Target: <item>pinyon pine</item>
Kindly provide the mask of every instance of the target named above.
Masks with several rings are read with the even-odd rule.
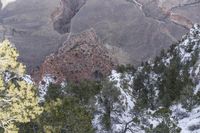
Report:
[[[21,123],[25,123],[29,122],[33,119],[34,119],[39,115],[42,113],[42,108],[39,106],[38,101],[36,90],[33,83],[29,83],[23,78],[25,74],[25,66],[21,63],[17,61],[17,59],[19,55],[17,51],[8,40],[6,40],[1,43],[0,44],[0,128],[6,133],[17,133],[18,131],[17,125]]]

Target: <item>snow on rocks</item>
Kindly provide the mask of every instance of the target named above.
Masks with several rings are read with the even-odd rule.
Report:
[[[34,83],[30,75],[26,75],[22,77],[22,78],[25,82],[30,84],[34,84]]]
[[[129,87],[125,89],[121,86],[123,86],[123,82],[125,82],[129,85],[131,85],[133,78],[134,77],[128,74],[122,75],[121,73],[118,73],[114,70],[113,69],[111,76],[109,77],[111,82],[112,81],[115,82],[115,85],[120,92],[119,98],[119,102],[115,102],[113,105],[113,110],[110,115],[111,115],[112,122],[111,120],[112,128],[112,132],[119,133],[123,131],[124,131],[127,126],[133,131],[139,131],[142,133],[140,128],[136,126],[133,126],[133,123],[134,124],[132,120],[133,119],[132,108],[133,110],[135,103],[134,105],[135,100],[133,95],[132,94],[132,89]],[[96,113],[94,118],[93,121],[93,126],[97,129],[97,133],[103,133],[105,132],[102,126],[101,121],[102,114],[105,112],[104,107],[99,105],[98,100],[96,104],[98,112],[99,113]],[[131,131],[127,131],[126,133],[131,133]],[[123,79],[122,77],[123,76]]]
[[[48,90],[48,88],[50,84],[55,82],[54,78],[50,75],[46,75],[44,76],[42,81],[40,81],[38,89],[39,89],[39,100],[41,103],[45,101],[45,96]]]
[[[2,5],[2,9],[4,9],[8,4],[16,1],[17,0],[1,0]]]
[[[182,108],[180,104],[178,105],[173,107],[172,110],[174,117],[175,115],[177,119],[178,118],[178,126],[182,129],[181,132],[182,133],[199,133],[200,131],[200,106],[193,109],[189,112],[188,112],[183,108]],[[177,117],[181,115],[182,117]]]
[[[196,23],[193,27],[193,28],[190,29],[190,33],[186,36],[183,37],[183,42],[179,44],[177,48],[178,48],[180,56],[181,56],[181,61],[184,62],[190,61],[192,58],[193,53],[194,55],[195,50],[199,49],[200,47],[199,45],[200,41],[200,26],[197,24]]]
[[[200,80],[199,82],[194,89],[194,94],[197,94],[200,90]]]

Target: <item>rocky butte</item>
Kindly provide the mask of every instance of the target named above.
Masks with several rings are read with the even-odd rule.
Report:
[[[54,78],[55,82],[60,83],[63,81],[73,81],[77,82],[83,80],[99,80],[109,75],[112,69],[114,69],[117,63],[112,57],[109,52],[104,46],[99,39],[93,29],[91,29],[76,35],[72,35],[69,40],[64,43],[63,46],[60,47],[58,51],[46,57],[45,61],[44,62],[41,66],[39,74],[40,75],[39,80],[40,82],[45,75],[49,75]]]

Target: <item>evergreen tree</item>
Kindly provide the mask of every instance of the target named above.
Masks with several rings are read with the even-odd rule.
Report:
[[[164,106],[166,107],[170,106],[173,101],[177,99],[179,99],[180,93],[182,89],[180,74],[180,69],[181,71],[180,65],[181,65],[180,61],[180,57],[175,55],[174,55],[175,57],[170,61],[170,65],[167,67],[166,68],[162,77],[162,80],[160,84],[159,89],[160,89],[159,96]]]
[[[149,94],[150,88],[148,88],[148,85],[150,85],[149,81],[150,79],[149,74],[151,70],[151,67],[149,63],[148,62],[144,62],[146,63],[143,63],[143,67],[141,71],[135,76],[133,84],[134,88],[134,91],[135,89],[137,95],[138,95],[136,102],[135,108],[139,111],[140,110],[148,107],[152,101],[150,101],[150,98],[149,100],[151,94],[154,94],[151,92],[150,96]]]
[[[140,72],[136,75],[135,76],[133,84],[133,88],[136,92],[141,91],[144,87],[145,89],[144,83],[145,75],[144,77],[144,72],[142,72],[144,71]]]
[[[3,128],[5,133],[13,133],[18,132],[17,124],[20,123],[26,123],[40,115],[42,111],[42,107],[39,107],[38,100],[36,94],[36,90],[33,84],[32,83],[28,83],[24,81],[23,77],[25,73],[25,66],[17,61],[17,59],[19,55],[15,48],[14,48],[8,40],[3,41],[5,42],[0,43],[0,127]]]
[[[102,82],[102,87],[101,94],[100,98],[99,98],[105,108],[105,112],[102,119],[102,122],[106,130],[112,132],[110,131],[111,129],[111,112],[113,112],[113,106],[115,102],[119,102],[119,98],[120,92],[116,86],[115,87],[114,82],[112,82],[107,79]]]
[[[92,119],[93,118],[91,114],[87,109],[87,108],[79,104],[79,99],[69,96],[62,99],[58,99],[54,101],[53,100],[49,102],[45,103],[44,107],[44,111],[41,116],[39,120],[39,124],[42,129],[39,129],[49,133],[61,133],[59,132],[66,133],[94,133],[94,130],[91,123]]]
[[[79,99],[82,104],[88,104],[93,98],[94,100],[94,96],[98,94],[101,90],[102,88],[102,84],[100,82],[96,81],[81,81],[77,84],[73,83],[69,83],[64,89],[64,91],[68,94],[70,94]]]

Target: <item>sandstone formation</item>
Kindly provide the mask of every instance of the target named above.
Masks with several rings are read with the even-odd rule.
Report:
[[[77,35],[72,35],[70,39],[66,42],[63,45],[56,53],[51,54],[51,55],[46,57],[46,59],[42,65],[40,69],[40,76],[39,81],[44,77],[47,75],[51,75],[56,80],[55,82],[59,83],[66,80],[69,81],[78,81],[86,79],[87,80],[97,80],[101,79],[101,78],[109,75],[111,71],[115,66],[115,62],[114,61],[109,54],[108,50],[106,49],[96,35],[95,32],[91,29]]]

